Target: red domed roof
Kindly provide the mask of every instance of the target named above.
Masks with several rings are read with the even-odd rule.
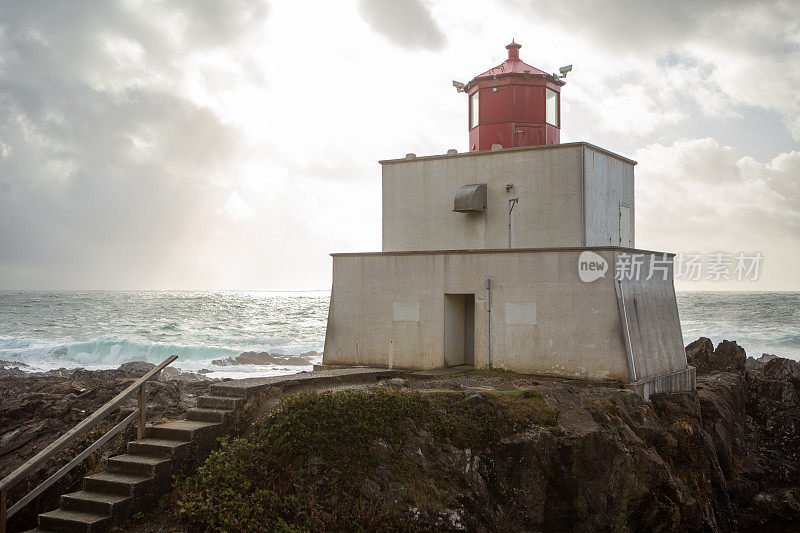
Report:
[[[501,75],[516,74],[523,74],[545,76],[550,77],[556,83],[563,86],[563,82],[557,78],[552,77],[552,75],[528,64],[519,59],[519,50],[522,46],[513,41],[505,47],[508,51],[508,59],[499,65],[473,78],[468,85],[472,85],[475,80],[482,78],[488,78]]]

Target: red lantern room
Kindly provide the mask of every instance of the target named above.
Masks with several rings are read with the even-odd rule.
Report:
[[[467,93],[469,97],[469,137],[470,151],[489,150],[495,143],[505,148],[556,144],[560,143],[560,88],[566,83],[561,80],[572,67],[563,67],[561,76],[549,74],[519,60],[520,45],[512,41],[507,47],[508,59],[503,63],[476,77],[462,87],[459,83],[453,82],[459,90]]]

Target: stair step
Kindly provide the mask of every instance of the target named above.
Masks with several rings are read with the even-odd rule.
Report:
[[[152,489],[155,484],[155,478],[151,476],[146,476],[120,473],[103,472],[84,477],[84,490],[91,492],[97,492],[110,493],[128,496],[133,496],[142,494]]]
[[[61,500],[62,509],[94,513],[100,515],[107,515],[118,514],[129,501],[132,498],[124,495],[93,492],[83,490],[76,492],[62,495]]]
[[[123,454],[107,459],[107,470],[112,473],[117,472],[148,476],[159,476],[169,471],[170,458],[143,455]]]
[[[197,398],[197,405],[199,408],[216,409],[223,409],[231,411],[236,409],[244,403],[245,399],[236,397],[226,396],[218,396],[211,395],[207,396],[202,396]]]
[[[214,428],[218,427],[221,424],[215,423],[183,420],[181,421],[168,422],[156,425],[147,425],[147,437],[158,439],[180,440],[191,441],[196,436],[205,433],[212,433]]]
[[[212,395],[199,397],[196,408],[190,409],[185,420],[173,421],[146,426],[146,438],[129,442],[126,453],[109,458],[106,463],[107,471],[84,477],[84,490],[61,495],[61,508],[39,515],[38,527],[32,532],[91,532],[106,531],[118,517],[123,516],[143,507],[154,505],[160,493],[161,482],[170,471],[171,466],[197,454],[204,454],[214,445],[215,439],[224,428],[223,424],[231,413],[243,405],[250,393],[249,389],[220,387],[217,391],[212,387]]]
[[[210,392],[215,396],[238,398],[244,400],[250,396],[253,392],[249,387],[233,386],[222,383],[223,384],[215,384],[210,387]]]
[[[232,411],[219,409],[197,408],[191,408],[187,414],[187,420],[198,421],[213,422],[222,423],[230,413]]]
[[[139,440],[128,442],[127,451],[132,454],[177,459],[181,459],[185,457],[190,446],[190,442],[182,440],[172,440],[164,439],[147,438]]]
[[[110,516],[106,516],[90,513],[60,509],[38,515],[39,516],[39,527],[43,529],[50,529],[58,531],[75,532],[96,532],[106,530],[112,519]]]

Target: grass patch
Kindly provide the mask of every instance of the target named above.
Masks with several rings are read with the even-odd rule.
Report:
[[[619,409],[613,399],[602,397],[604,398],[590,398],[585,401],[590,410],[599,413],[609,414],[619,416]]]

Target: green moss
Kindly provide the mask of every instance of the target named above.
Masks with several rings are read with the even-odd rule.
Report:
[[[388,502],[366,499],[360,492],[366,478],[380,465],[396,481],[403,485],[416,506],[423,511],[441,509],[455,481],[447,479],[436,464],[424,465],[402,451],[410,436],[427,432],[431,445],[440,446],[447,444],[479,453],[503,435],[533,425],[554,425],[558,413],[535,391],[521,391],[517,394],[484,393],[479,399],[466,399],[459,393],[428,395],[383,390],[375,392],[306,393],[285,398],[277,411],[255,425],[254,430],[245,437],[223,441],[193,476],[184,481],[178,490],[178,514],[190,530],[231,531],[370,530],[374,529],[419,530]],[[392,450],[387,454],[371,454],[371,448],[378,438],[384,440]]]
[[[609,415],[620,416],[619,408],[613,400],[614,399],[602,397],[604,398],[590,398],[586,400],[586,404],[593,416],[599,413]]]

